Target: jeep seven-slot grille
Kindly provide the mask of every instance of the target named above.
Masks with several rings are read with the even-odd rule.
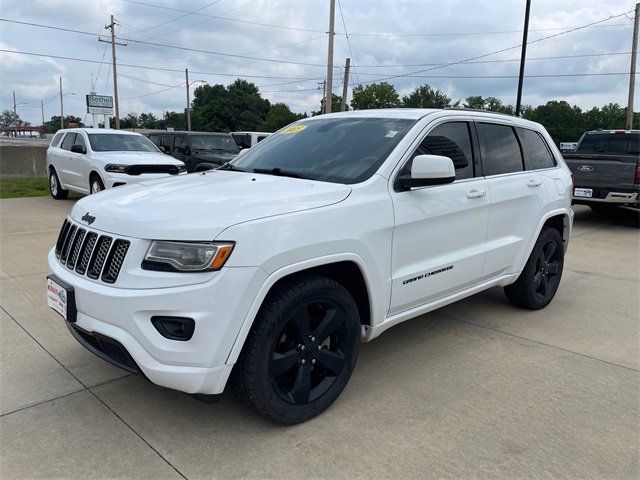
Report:
[[[112,284],[117,280],[130,244],[128,240],[121,239],[99,234],[73,224],[66,219],[61,229],[56,246],[55,253],[61,264],[81,275],[85,275],[94,280],[100,279],[104,282]]]

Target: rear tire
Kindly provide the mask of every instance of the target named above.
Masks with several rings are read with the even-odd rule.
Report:
[[[555,295],[559,286],[563,270],[564,254],[564,247],[562,238],[556,228],[544,227],[538,238],[527,262],[516,282],[504,288],[506,297],[515,305],[523,308],[535,310],[543,308],[551,302]]]
[[[52,167],[49,174],[49,187],[51,196],[57,200],[67,199],[69,192],[70,191],[62,189],[59,179],[56,172],[54,168]]]
[[[241,399],[261,415],[275,422],[285,424],[297,424],[317,416],[331,405],[343,391],[355,366],[360,339],[360,321],[355,301],[342,285],[330,279],[318,275],[304,274],[285,281],[273,289],[265,299],[248,336],[232,377],[232,385]]]

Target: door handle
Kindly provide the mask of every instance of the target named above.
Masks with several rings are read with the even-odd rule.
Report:
[[[467,198],[471,199],[476,198],[480,198],[486,196],[486,190],[474,190],[476,189],[469,191],[466,195]]]
[[[542,180],[538,179],[532,179],[527,182],[527,186],[530,187],[536,187],[541,185],[542,184]]]

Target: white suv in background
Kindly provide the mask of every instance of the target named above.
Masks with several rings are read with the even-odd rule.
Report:
[[[345,388],[356,363],[359,342],[372,340],[392,326],[491,287],[503,287],[510,302],[527,309],[543,309],[553,298],[559,285],[573,221],[571,175],[552,139],[541,125],[511,116],[463,110],[392,109],[344,112],[308,118],[284,128],[224,166],[200,174],[172,178],[80,200],[74,206],[47,258],[52,272],[47,281],[48,304],[63,316],[72,335],[85,347],[108,362],[144,376],[158,385],[202,396],[220,394],[229,380],[242,399],[259,413],[280,423],[303,422],[328,408]]]
[[[187,172],[184,163],[165,155],[147,138],[137,133],[105,129],[89,129],[80,128],[59,130],[54,137],[47,151],[46,159],[51,197],[58,199],[66,198],[69,190],[85,193],[94,193],[109,188]]]

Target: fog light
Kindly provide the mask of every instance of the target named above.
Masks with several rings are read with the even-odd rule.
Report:
[[[159,333],[164,337],[168,339],[180,341],[187,341],[191,339],[193,335],[195,327],[194,319],[181,317],[157,316],[151,317],[151,322]]]

